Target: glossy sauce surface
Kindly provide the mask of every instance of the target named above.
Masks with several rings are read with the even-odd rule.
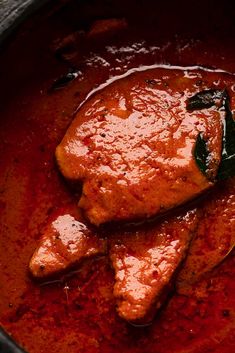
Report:
[[[29,260],[37,246],[41,234],[51,213],[60,207],[75,202],[76,198],[58,172],[54,158],[55,148],[62,138],[77,108],[89,92],[112,76],[125,72],[129,69],[145,65],[168,63],[174,65],[204,65],[235,72],[234,59],[234,30],[231,9],[227,6],[215,8],[211,21],[200,23],[201,17],[193,18],[184,15],[188,6],[183,7],[182,18],[175,21],[173,4],[172,14],[156,17],[162,10],[148,10],[148,19],[142,19],[143,7],[135,7],[136,21],[131,6],[125,10],[128,26],[125,33],[89,41],[77,50],[66,54],[69,64],[57,60],[52,49],[60,40],[75,30],[72,24],[73,9],[45,16],[36,23],[27,25],[1,57],[0,74],[2,79],[1,96],[1,127],[0,131],[1,161],[0,183],[1,187],[0,210],[1,223],[0,255],[0,322],[30,353],[49,352],[115,353],[119,351],[132,353],[155,352],[227,353],[233,353],[235,344],[235,261],[233,253],[210,273],[204,273],[199,282],[186,278],[190,285],[181,287],[173,294],[166,306],[149,327],[141,328],[132,327],[117,316],[113,294],[114,274],[107,256],[85,262],[82,267],[74,269],[67,274],[43,283],[33,281],[28,272]],[[217,226],[228,239],[234,232],[235,207],[233,198],[235,180],[230,180],[222,185],[218,184],[203,205],[206,220],[201,226],[207,230]],[[63,89],[51,91],[51,86],[56,79],[64,75],[70,66],[78,66],[77,78]],[[223,243],[221,259],[231,247],[231,240]],[[213,252],[213,231],[206,245]],[[115,11],[106,10],[109,17],[116,15]],[[168,23],[164,33],[158,31],[164,24]],[[191,32],[183,31],[186,25],[191,26]],[[85,41],[80,37],[76,43]],[[175,36],[176,31],[181,34]]]

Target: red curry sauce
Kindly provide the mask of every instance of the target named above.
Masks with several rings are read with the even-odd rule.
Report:
[[[190,19],[186,6],[175,20],[173,9],[166,17],[158,15],[167,11],[162,4],[160,9],[137,6],[133,17],[133,3],[117,14],[125,17],[127,26],[115,35],[99,35],[83,41],[94,21],[94,15],[89,7],[83,6],[81,13],[89,18],[85,33],[76,33],[75,47],[65,54],[56,49],[67,35],[74,32],[74,6],[73,2],[69,11],[66,6],[63,14],[59,10],[25,25],[0,58],[1,96],[0,148],[1,152],[0,195],[0,225],[1,229],[0,246],[0,323],[29,353],[50,352],[108,352],[165,352],[207,352],[232,353],[235,347],[235,261],[233,252],[217,267],[190,286],[184,286],[184,276],[167,304],[157,316],[150,327],[136,328],[123,321],[117,316],[113,294],[114,274],[108,258],[102,257],[88,261],[78,268],[47,282],[38,283],[32,280],[28,271],[29,260],[37,245],[42,230],[52,212],[74,201],[71,191],[60,175],[54,160],[54,151],[64,134],[77,108],[90,92],[109,78],[141,65],[166,64],[186,66],[197,65],[222,69],[231,72],[235,72],[234,55],[234,29],[231,14],[226,6],[216,9],[208,22],[205,16]],[[234,196],[235,179],[216,185],[209,198],[203,201],[203,209],[208,218],[207,224],[201,226],[201,234],[209,234],[206,244],[199,239],[197,255],[204,254],[204,260],[208,255],[213,260],[213,250],[221,245],[213,242],[213,234],[221,235],[223,227],[234,234],[235,212]],[[51,89],[54,81],[65,74],[69,67],[77,68],[77,78],[61,89]],[[106,17],[113,17],[116,12],[107,9]],[[144,8],[147,16],[140,21]]]

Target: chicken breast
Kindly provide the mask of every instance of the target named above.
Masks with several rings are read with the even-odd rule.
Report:
[[[127,220],[150,217],[179,205],[197,196],[212,185],[220,162],[222,131],[221,117],[222,113],[216,105],[207,109],[193,110],[187,109],[187,99],[199,91],[198,82],[203,80],[207,83],[201,83],[200,89],[206,89],[212,87],[221,74],[198,71],[187,72],[181,70],[159,69],[152,69],[137,72],[116,81],[94,94],[79,110],[74,120],[56,150],[56,158],[62,174],[71,181],[81,181],[83,185],[82,194],[79,204],[91,222],[96,225],[113,220]],[[194,154],[196,141],[199,134],[203,135],[210,153],[208,160],[208,175],[203,174],[195,160]]]
[[[42,278],[50,276],[62,271],[68,268],[86,258],[98,255],[104,254],[106,250],[106,244],[105,240],[98,237],[97,234],[82,222],[81,216],[74,206],[69,206],[71,207],[62,208],[53,214],[49,220],[39,243],[38,247],[35,251],[30,261],[29,268],[33,276],[38,278]]]
[[[159,224],[158,226],[154,225],[147,227],[143,230],[130,233],[122,234],[119,238],[115,237],[111,242],[110,249],[110,257],[115,273],[114,295],[117,301],[117,310],[119,315],[124,319],[130,322],[138,324],[149,323],[153,318],[156,312],[161,306],[169,293],[174,275],[185,256],[191,240],[197,225],[197,210],[185,212],[179,217],[175,216]]]

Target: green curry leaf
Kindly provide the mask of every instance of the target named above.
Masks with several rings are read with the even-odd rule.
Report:
[[[206,142],[203,137],[202,133],[199,133],[197,137],[197,138],[194,150],[194,157],[199,168],[204,175],[206,175],[207,167],[208,169],[208,161],[209,153]]]
[[[225,179],[227,178],[235,175],[235,121],[233,117],[233,115],[231,111],[229,101],[229,97],[227,97],[225,101],[225,105],[224,106],[226,114],[225,117],[223,124],[223,133],[222,152],[222,156],[221,161],[218,172],[217,178],[220,180]]]
[[[202,91],[189,98],[186,106],[187,110],[191,111],[209,108],[215,106],[221,112],[225,113],[225,117],[223,123],[222,155],[220,165],[218,170],[217,179],[219,180],[226,179],[235,175],[235,122],[230,106],[230,102],[228,92],[225,90],[212,89]],[[204,175],[207,175],[208,162],[209,158],[209,153],[206,142],[203,138],[202,134],[200,133],[197,138],[194,151],[194,157],[199,168]]]
[[[204,109],[209,108],[213,106],[215,106],[219,108],[223,105],[225,96],[228,94],[225,90],[213,89],[209,89],[211,90],[204,90],[198,93],[191,97],[187,100],[187,110],[191,111]]]

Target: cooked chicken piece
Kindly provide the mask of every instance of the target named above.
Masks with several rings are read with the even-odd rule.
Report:
[[[114,295],[117,300],[117,310],[119,315],[124,319],[130,322],[142,324],[150,322],[155,314],[157,309],[161,307],[171,287],[172,278],[185,256],[191,239],[197,225],[197,210],[192,210],[185,213],[179,217],[175,216],[161,223],[157,226],[150,225],[147,229],[121,235],[118,240],[116,237],[111,241],[110,256],[115,272],[115,276],[116,282],[114,288]]]
[[[223,114],[216,105],[208,109],[196,110],[186,110],[187,99],[199,91],[197,84],[198,80],[205,80],[207,86],[201,88],[213,87],[213,82],[220,78],[221,74],[198,71],[186,72],[180,70],[158,69],[152,69],[135,73],[114,82],[93,95],[80,109],[56,151],[57,161],[63,175],[71,181],[83,181],[83,190],[79,205],[92,223],[96,225],[113,220],[128,220],[145,217],[149,217],[177,206],[197,196],[212,185],[220,162],[222,133],[221,114]],[[194,155],[195,143],[200,132],[204,136],[210,155],[208,162],[208,173],[210,180],[202,173],[195,161]]]
[[[235,245],[235,177],[219,185],[219,187],[214,192],[202,205],[202,215],[200,219],[198,229],[190,247],[186,261],[177,279],[178,287],[178,291],[182,293],[190,292],[191,285],[222,262],[233,249]]]
[[[106,250],[106,244],[104,239],[100,239],[94,231],[89,229],[81,220],[81,217],[78,212],[74,210],[74,207],[70,207],[66,209],[62,208],[52,216],[47,225],[40,242],[31,259],[29,268],[34,277],[43,278],[59,272],[86,258],[98,255],[104,254]]]

